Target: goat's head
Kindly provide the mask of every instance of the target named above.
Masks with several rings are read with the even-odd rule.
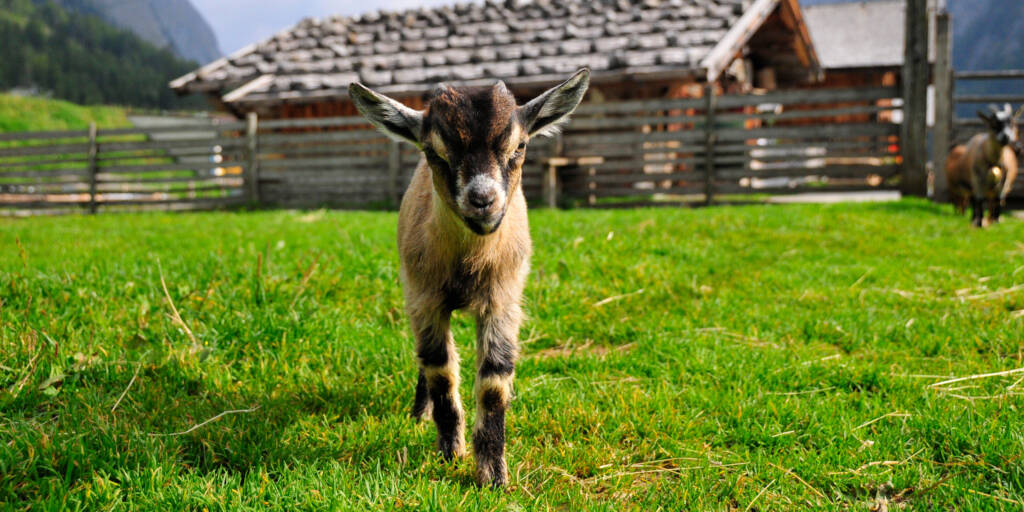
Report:
[[[583,69],[561,84],[520,106],[502,81],[492,87],[476,90],[461,90],[440,84],[430,96],[424,111],[417,111],[357,83],[350,84],[349,94],[361,114],[391,138],[410,142],[422,150],[431,169],[435,191],[451,211],[455,212],[470,230],[480,235],[492,233],[498,228],[506,212],[511,195],[520,187],[526,146],[531,136],[553,134],[580,102],[589,85],[589,70]]]
[[[1018,140],[1018,133],[1017,124],[1023,112],[1024,114],[1024,106],[1017,113],[1013,113],[1011,106],[1007,103],[1000,109],[993,105],[989,105],[989,112],[979,111],[976,113],[985,123],[990,133],[1001,146],[1016,144]]]

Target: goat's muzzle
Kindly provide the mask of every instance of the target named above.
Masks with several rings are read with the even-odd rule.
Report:
[[[460,193],[457,202],[460,213],[469,229],[479,235],[485,235],[494,232],[500,225],[505,213],[507,199],[502,184],[490,176],[482,174],[472,177]]]

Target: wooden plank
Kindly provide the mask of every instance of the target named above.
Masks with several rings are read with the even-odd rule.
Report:
[[[594,196],[598,198],[605,197],[642,196],[660,194],[675,195],[698,194],[703,195],[705,188],[703,184],[684,187],[658,188],[653,189],[625,187],[570,190],[564,192],[566,196],[576,198],[585,198],[590,196]]]
[[[897,165],[874,166],[868,165],[831,165],[823,167],[807,167],[793,166],[764,169],[728,169],[720,170],[718,177],[724,180],[733,180],[746,177],[759,178],[799,177],[812,176],[845,177],[866,177],[870,175],[891,176],[898,174],[902,168]]]
[[[40,131],[0,133],[0,141],[6,142],[7,141],[44,140],[84,138],[88,137],[88,130],[74,130],[72,131]]]
[[[281,147],[291,145],[330,142],[356,141],[373,140],[386,141],[387,137],[375,130],[348,131],[319,133],[290,134],[286,135],[261,135],[260,140],[261,146],[268,148],[273,147]]]
[[[105,186],[98,191],[101,196],[104,194],[147,194],[155,193],[168,194],[183,194],[200,193],[214,191],[245,191],[242,187],[217,184],[205,184],[195,185],[187,183],[168,183],[166,184],[137,185],[123,184],[125,185],[102,184]]]
[[[664,132],[642,133],[637,132],[609,133],[589,135],[566,135],[565,140],[566,148],[576,147],[582,144],[611,144],[639,142],[660,142],[675,141],[692,142],[704,140],[704,131],[681,131],[679,132]]]
[[[87,177],[88,169],[82,168],[76,168],[74,169],[33,170],[29,171],[10,171],[0,172],[0,180],[11,178],[50,178],[71,176],[80,177]]]
[[[690,123],[703,123],[704,115],[678,115],[676,116],[645,116],[610,118],[606,117],[595,117],[591,118],[581,117],[573,118],[570,124],[565,128],[564,133],[569,134],[573,132],[591,130],[636,127],[651,125]]]
[[[1024,79],[1024,70],[1020,69],[1014,69],[1010,70],[987,70],[965,71],[956,71],[953,77],[958,80],[978,80],[1001,79]]]
[[[999,104],[1008,103],[1015,104],[1024,103],[1024,95],[1014,94],[986,94],[968,95],[958,95],[954,97],[954,102],[960,104],[987,104],[992,103]]]
[[[189,176],[169,177],[138,179],[104,179],[102,173],[98,182],[98,186],[112,185],[147,184],[176,183],[197,183],[220,182],[232,182],[232,184],[225,186],[242,187],[242,178],[239,176]]]
[[[21,169],[29,167],[49,167],[87,163],[90,160],[86,157],[80,158],[66,159],[32,160],[22,160],[11,162],[0,162],[0,173],[6,172],[3,169]]]
[[[213,148],[217,146],[224,148],[244,148],[246,143],[245,139],[239,138],[211,138],[180,141],[141,141],[100,143],[99,147],[101,152],[136,151],[162,149],[204,149],[215,155]]]
[[[158,205],[196,205],[219,206],[228,206],[244,204],[246,202],[244,197],[240,196],[229,196],[225,197],[213,197],[195,198],[147,200],[138,199],[122,200],[104,200],[100,201],[99,206],[104,207]]]
[[[565,167],[559,172],[567,177],[585,174],[588,169],[603,170],[638,169],[649,167],[686,165],[697,166],[706,166],[707,159],[701,157],[688,157],[684,158],[650,159],[639,160],[635,159],[627,160],[609,160],[602,163],[585,165],[577,167]],[[751,159],[743,155],[736,157],[716,157],[716,162],[733,164],[746,162]]]
[[[596,174],[591,176],[583,175],[570,179],[567,177],[564,182],[568,185],[584,185],[589,183],[608,184],[645,183],[668,181],[688,181],[704,183],[706,179],[704,171],[687,171],[685,172],[659,173],[638,173],[616,174]]]
[[[882,186],[875,187],[866,184],[862,185],[850,185],[846,184],[840,185],[816,184],[811,186],[803,185],[791,187],[784,186],[782,187],[756,188],[741,186],[737,184],[723,183],[716,184],[720,194],[738,195],[751,194],[785,195],[820,192],[820,193],[845,192],[884,191],[894,190],[894,187]]]
[[[800,139],[831,139],[853,137],[872,137],[897,135],[899,131],[899,125],[893,125],[873,123],[861,123],[859,124],[832,124],[803,126],[750,129],[722,129],[715,131],[719,141],[729,141],[759,139],[763,138],[770,139],[777,138]]]
[[[701,109],[704,105],[704,100],[697,98],[684,98],[680,99],[644,100],[621,101],[617,102],[589,104],[583,103],[576,109],[575,113],[581,116],[603,113],[626,113],[668,110],[682,110],[694,108]]]
[[[342,117],[315,118],[307,119],[284,119],[266,120],[261,123],[261,130],[272,130],[286,128],[313,128],[338,127],[365,126],[368,131],[374,129],[370,123],[364,118],[360,116],[346,116]]]
[[[384,169],[388,164],[387,155],[381,155],[379,156],[353,157],[296,158],[276,159],[266,159],[260,160],[260,164],[263,169],[299,169],[307,167],[311,167],[342,168],[351,166],[358,167],[372,167],[376,166]]]
[[[761,120],[765,122],[800,119],[810,119],[859,115],[869,115],[887,111],[897,110],[897,107],[887,106],[864,105],[848,107],[805,110],[785,110],[780,113],[723,113],[716,116],[722,123],[752,120]]]
[[[102,165],[98,167],[98,172],[106,174],[147,174],[159,172],[183,172],[187,171],[198,172],[210,172],[210,170],[219,167],[232,167],[232,165],[226,165],[210,163],[206,165],[191,165],[172,163],[157,163],[155,164],[148,164],[117,166],[110,166]]]
[[[99,137],[103,137],[133,135],[142,135],[176,133],[240,131],[246,129],[246,123],[239,121],[212,123],[207,124],[188,124],[161,126],[155,126],[146,128],[140,127],[113,129],[103,129],[99,131]]]
[[[375,154],[385,155],[388,149],[388,144],[383,142],[379,144],[344,145],[338,144],[317,144],[304,147],[299,146],[277,149],[262,147],[259,153],[261,158],[283,155],[289,157],[296,155],[344,156],[348,155],[357,156],[365,156]],[[403,152],[403,159],[411,156],[420,157],[418,152],[413,155]]]
[[[31,146],[7,148],[0,149],[0,158],[5,158],[40,155],[69,154],[86,154],[89,149],[89,143],[61,144],[42,146]]]
[[[764,94],[730,95],[721,96],[718,100],[718,106],[722,109],[727,109],[764,104],[776,103],[786,105],[807,105],[811,104],[871,101],[901,97],[899,91],[894,87],[881,87],[877,88],[816,89],[792,89],[769,92]]]

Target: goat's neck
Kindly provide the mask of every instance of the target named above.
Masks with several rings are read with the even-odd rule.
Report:
[[[495,232],[488,235],[478,235],[469,229],[458,214],[441,198],[435,188],[432,192],[432,212],[433,220],[430,224],[433,231],[432,236],[439,242],[439,246],[444,248],[454,257],[464,258],[471,257],[501,237],[504,226],[500,226]]]
[[[983,153],[986,160],[990,165],[994,165],[998,163],[1001,158],[1003,145],[998,142],[995,136],[989,133],[984,142],[983,149]]]

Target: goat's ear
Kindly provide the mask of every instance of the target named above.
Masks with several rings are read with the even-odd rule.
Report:
[[[371,90],[359,83],[354,82],[349,85],[349,96],[362,116],[385,134],[396,140],[409,142],[420,148],[420,139],[423,120],[423,113],[408,107],[395,100]]]
[[[588,88],[590,76],[590,69],[583,68],[566,81],[561,84],[550,89],[526,104],[520,107],[520,118],[530,136],[539,135],[552,135],[558,131],[560,124],[565,122],[579,104]]]
[[[980,110],[976,111],[978,117],[984,121],[985,125],[991,128],[995,128],[997,123],[995,116],[991,112],[987,112]]]

